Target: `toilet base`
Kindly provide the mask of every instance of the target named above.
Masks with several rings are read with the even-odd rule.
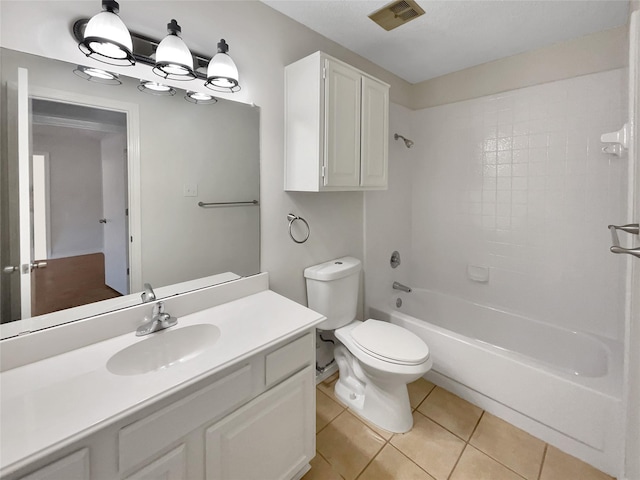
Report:
[[[406,383],[390,377],[387,382],[378,378],[374,384],[358,362],[344,346],[340,345],[335,348],[335,357],[340,373],[335,389],[336,397],[361,417],[379,427],[394,433],[405,433],[411,430],[413,423],[412,415]]]

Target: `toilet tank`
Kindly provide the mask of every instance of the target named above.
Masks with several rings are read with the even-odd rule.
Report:
[[[324,315],[328,318],[316,327],[322,330],[333,330],[348,324],[355,319],[357,308],[361,262],[353,257],[343,257],[338,259],[329,261],[321,264],[309,267],[304,270],[304,275],[306,279],[308,307],[313,310]]]

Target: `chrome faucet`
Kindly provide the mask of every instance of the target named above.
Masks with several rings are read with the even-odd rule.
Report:
[[[408,293],[409,293],[413,290],[411,288],[400,283],[396,281],[394,281],[392,287],[394,289],[402,291]]]
[[[177,324],[177,318],[172,316],[168,313],[164,312],[164,303],[160,301],[155,304],[153,308],[153,315],[151,319],[137,328],[136,332],[136,336],[143,336],[168,328]]]
[[[151,302],[156,300],[156,296],[151,285],[149,283],[145,283],[144,286],[144,290],[141,296],[143,304],[144,303],[146,303]]]

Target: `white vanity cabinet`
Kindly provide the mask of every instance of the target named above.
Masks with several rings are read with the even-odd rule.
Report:
[[[285,67],[285,191],[349,191],[387,189],[389,118],[389,85],[374,78],[367,74],[321,52],[317,52]]]
[[[314,377],[306,370],[299,373],[262,395],[252,402],[206,430],[206,478],[211,480],[226,479],[259,480],[290,480],[305,467],[314,454],[315,421],[314,404]]]
[[[313,330],[307,330],[251,356],[192,386],[121,420],[36,462],[37,468],[24,475],[25,469],[2,478],[29,480],[147,480],[153,479],[190,480],[202,479],[221,480],[296,480],[306,472],[308,463],[315,456],[315,412],[314,337]]]

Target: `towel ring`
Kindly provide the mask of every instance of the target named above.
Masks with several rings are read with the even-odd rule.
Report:
[[[308,239],[310,235],[310,228],[308,222],[303,218],[290,213],[286,216],[289,221],[289,225],[288,229],[291,239],[296,243],[300,244],[305,243]],[[307,233],[304,239],[300,240],[295,238],[292,232],[292,225],[298,220],[302,221],[305,225],[307,229]]]

